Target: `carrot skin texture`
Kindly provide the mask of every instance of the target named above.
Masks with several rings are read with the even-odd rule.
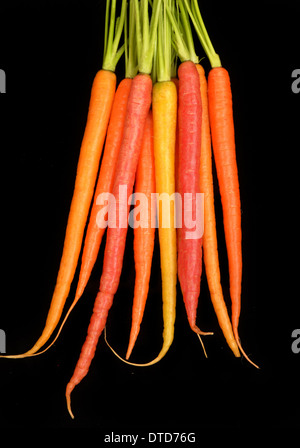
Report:
[[[132,79],[126,78],[119,83],[116,91],[112,108],[110,120],[108,127],[106,141],[98,179],[95,191],[93,206],[92,207],[83,250],[81,266],[77,288],[74,301],[78,301],[82,294],[87,283],[96,260],[104,233],[106,228],[104,220],[100,223],[98,219],[99,213],[104,206],[97,203],[97,198],[103,193],[110,193],[112,190],[116,165],[117,160],[122,139],[128,100]]]
[[[191,217],[194,221],[196,217],[196,194],[200,192],[200,183],[199,176],[201,144],[202,106],[201,100],[199,76],[195,65],[191,60],[180,64],[178,71],[179,85],[178,108],[178,192],[181,196],[183,208],[182,219],[182,226],[178,227],[178,274],[189,323],[192,330],[199,334],[204,334],[196,325],[196,318],[202,270],[202,234],[194,239],[189,238],[187,234],[191,229],[187,228],[185,220],[186,200],[186,193],[192,194],[192,215]]]
[[[81,146],[73,196],[70,209],[66,231],[62,256],[56,283],[44,329],[41,336],[30,350],[26,352],[26,356],[35,353],[47,342],[57,325],[61,316],[65,302],[67,298],[77,265],[82,243],[83,235],[94,190],[102,150],[107,128],[116,87],[116,75],[112,72],[104,70],[99,70],[96,75],[93,82],[86,126]]]
[[[152,220],[155,213],[151,206],[151,196],[155,191],[155,177],[154,162],[153,139],[153,121],[152,112],[150,111],[147,118],[144,131],[144,137],[136,174],[135,189],[135,193],[142,193],[147,199],[147,221],[142,223],[134,229],[134,256],[136,276],[135,281],[134,296],[132,310],[132,322],[128,348],[125,359],[129,358],[139,333],[148,294],[154,246],[155,234],[155,227],[151,226]]]
[[[98,340],[105,326],[108,312],[113,303],[113,299],[118,287],[122,268],[128,225],[128,219],[126,228],[120,228],[118,215],[121,211],[121,207],[126,207],[128,216],[130,205],[120,203],[119,186],[126,185],[128,197],[132,192],[143,136],[145,122],[150,108],[151,102],[152,82],[150,76],[139,74],[133,79],[128,101],[126,118],[124,128],[124,132],[117,163],[113,188],[112,193],[116,199],[117,217],[116,227],[108,227],[106,244],[101,278],[99,291],[96,297],[93,313],[88,329],[87,339],[83,345],[78,362],[75,368],[73,375],[68,384],[66,390],[66,397],[68,409],[71,415],[70,400],[70,395],[75,386],[82,380],[87,373],[92,360],[94,356]]]
[[[196,66],[199,76],[202,105],[202,124],[201,145],[200,168],[200,190],[204,195],[204,223],[203,246],[203,257],[208,285],[209,287],[211,298],[218,320],[220,326],[226,339],[228,345],[236,357],[240,356],[239,350],[233,332],[232,327],[223,295],[221,283],[219,263],[214,202],[213,175],[212,170],[212,159],[211,140],[209,119],[207,89],[207,81],[203,67],[199,63]]]
[[[248,357],[242,348],[238,333],[238,326],[241,307],[242,263],[242,241],[241,218],[241,206],[237,164],[236,159],[235,139],[231,87],[229,73],[224,67],[216,67],[209,72],[208,79],[208,99],[213,149],[222,204],[224,229],[228,260],[229,272],[230,293],[232,306],[232,313],[231,318],[234,335],[240,350],[249,362],[258,368]]]

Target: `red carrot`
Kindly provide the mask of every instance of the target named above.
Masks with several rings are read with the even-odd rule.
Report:
[[[95,352],[98,340],[105,326],[108,313],[119,284],[123,261],[128,224],[129,205],[127,198],[132,193],[138,161],[142,143],[146,119],[151,105],[152,81],[150,76],[155,43],[156,32],[160,7],[162,0],[154,0],[150,28],[148,30],[148,3],[144,1],[143,16],[143,28],[146,38],[142,39],[142,51],[138,51],[139,74],[133,79],[128,101],[123,137],[117,163],[114,184],[112,193],[115,200],[109,203],[109,215],[116,212],[116,225],[108,227],[102,272],[99,291],[95,300],[93,312],[87,332],[87,336],[72,377],[66,387],[66,398],[68,411],[72,417],[71,404],[71,393],[74,388],[84,377],[87,373]],[[138,34],[140,17],[138,9],[138,2],[135,2],[137,25]],[[126,187],[126,201],[121,201],[120,189]]]
[[[151,196],[155,191],[154,149],[153,148],[153,123],[152,112],[150,111],[147,118],[144,131],[144,137],[136,174],[135,189],[135,193],[144,195],[142,199],[147,200],[147,205],[143,202],[140,203],[140,207],[146,206],[140,213],[140,221],[136,223],[137,215],[137,208],[134,209],[134,214],[136,227],[134,229],[134,255],[136,276],[132,312],[132,322],[128,348],[127,350],[126,359],[129,358],[140,330],[140,326],[143,316],[148,294],[154,245],[155,233],[155,227],[151,225],[155,211],[151,206]]]
[[[71,415],[70,402],[70,395],[75,386],[80,382],[87,373],[91,362],[94,355],[99,337],[106,323],[107,315],[118,287],[121,273],[127,232],[129,205],[120,201],[120,187],[126,186],[128,196],[132,192],[139,155],[142,141],[145,122],[151,103],[152,82],[150,76],[139,74],[134,78],[129,96],[123,138],[117,163],[114,185],[112,192],[116,207],[116,227],[108,227],[102,274],[100,282],[100,289],[95,301],[93,312],[87,332],[87,337],[81,351],[79,359],[72,377],[67,386],[66,393],[68,408]],[[120,216],[125,216],[127,222],[121,223]],[[109,214],[114,204],[110,203]],[[120,225],[126,224],[124,228]]]
[[[179,87],[178,126],[179,133],[178,152],[178,191],[181,196],[183,207],[182,225],[178,229],[178,275],[189,322],[191,329],[197,333],[204,334],[196,325],[196,318],[198,299],[200,292],[200,283],[202,268],[202,234],[197,235],[197,232],[203,229],[197,229],[198,225],[195,218],[199,219],[197,207],[196,195],[200,193],[199,176],[200,159],[201,137],[201,127],[202,109],[200,91],[199,76],[194,63],[190,61],[180,64],[178,71]],[[193,231],[187,225],[188,218],[195,223],[195,227]],[[187,205],[188,195],[190,194],[191,204]]]
[[[203,229],[199,174],[200,164],[202,113],[202,107],[199,76],[195,63],[199,60],[195,53],[190,25],[188,19],[188,15],[181,0],[179,0],[181,27],[178,23],[178,19],[169,9],[169,15],[174,31],[178,54],[181,61],[178,71],[178,142],[176,168],[177,174],[177,190],[180,195],[182,207],[182,214],[178,223],[178,275],[190,327],[198,334],[212,334],[202,332],[196,325],[196,319],[202,270],[202,235]]]

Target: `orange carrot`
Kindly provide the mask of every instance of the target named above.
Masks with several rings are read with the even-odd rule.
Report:
[[[56,283],[45,325],[41,335],[30,350],[23,354],[6,356],[10,358],[21,358],[33,355],[49,340],[59,321],[67,298],[77,265],[81,248],[83,236],[92,199],[102,151],[116,88],[116,76],[114,72],[117,63],[124,51],[124,46],[118,49],[124,24],[126,9],[126,1],[123,0],[121,14],[116,26],[115,13],[116,0],[112,1],[110,22],[108,19],[110,14],[108,7],[106,13],[105,36],[105,48],[102,69],[96,74],[92,87],[87,121],[80,152],[73,195],[66,230],[62,256]]]
[[[111,193],[114,179],[116,165],[123,134],[124,124],[126,115],[128,99],[132,81],[133,79],[125,78],[119,84],[116,92],[107,133],[104,152],[97,184],[95,191],[94,198],[86,234],[82,256],[81,267],[74,303],[78,301],[82,294],[89,278],[97,257],[102,238],[106,228],[107,222],[107,214],[100,212],[108,207],[99,200],[101,194]]]
[[[43,332],[32,348],[23,355],[26,356],[36,353],[49,339],[57,325],[61,316],[65,302],[68,296],[70,288],[75,272],[81,248],[83,235],[94,190],[99,163],[108,123],[116,85],[116,77],[113,72],[105,70],[100,70],[95,77],[92,89],[88,115],[86,127],[81,147],[79,160],[77,170],[75,186],[68,220],[62,256],[56,284],[46,322]]]
[[[38,354],[44,353],[55,343],[61,332],[70,314],[82,295],[88,281],[97,258],[102,239],[107,225],[107,212],[109,195],[112,189],[117,159],[122,139],[129,94],[131,87],[132,79],[136,74],[137,70],[136,63],[136,55],[133,47],[134,33],[135,29],[134,22],[134,14],[130,13],[130,30],[129,37],[125,32],[125,44],[127,51],[125,51],[125,76],[127,77],[120,82],[115,93],[106,138],[103,157],[101,163],[98,179],[94,195],[94,199],[85,238],[78,283],[74,299],[63,320],[55,337],[49,345],[44,348]],[[132,45],[128,49],[128,43]],[[124,24],[127,25],[126,19]]]
[[[201,145],[200,168],[200,190],[204,195],[204,223],[203,246],[203,254],[206,276],[210,292],[212,302],[221,328],[228,344],[236,357],[240,356],[236,341],[234,337],[230,320],[224,299],[220,279],[220,275],[215,215],[213,182],[211,140],[208,108],[207,87],[207,82],[203,67],[198,63],[196,67],[199,73],[201,98],[202,102],[202,126]]]
[[[232,305],[232,314],[231,318],[234,335],[240,350],[243,354],[253,365],[257,367],[249,358],[245,353],[241,345],[238,332],[238,326],[241,307],[242,263],[242,242],[241,219],[241,207],[237,165],[236,161],[234,127],[232,105],[232,96],[229,75],[226,69],[222,67],[216,67],[209,72],[208,79],[208,94],[209,114],[211,126],[213,149],[221,197],[223,212],[223,219],[229,269],[230,293]]]
[[[97,258],[102,239],[107,225],[107,213],[102,212],[108,208],[104,203],[107,200],[100,200],[101,196],[108,199],[112,189],[118,155],[121,144],[127,108],[128,99],[132,81],[132,78],[125,78],[120,83],[116,91],[112,108],[106,139],[105,146],[98,179],[95,191],[93,204],[86,233],[81,263],[81,267],[75,297],[64,318],[54,339],[51,343],[39,353],[43,353],[51,347],[55,343],[63,328],[70,314],[82,295],[88,281]]]
[[[233,331],[238,347],[248,361],[256,367],[259,367],[251,361],[242,348],[238,333],[238,326],[241,307],[242,263],[242,240],[240,195],[235,146],[235,139],[230,78],[227,70],[221,66],[221,61],[212,44],[203,21],[197,0],[192,0],[191,4],[187,0],[183,0],[195,27],[197,33],[203,47],[210,61],[212,68],[208,76],[208,101],[213,150],[221,198],[223,213],[223,219],[229,269],[230,292],[232,307],[232,314],[231,318]]]
[[[155,176],[154,163],[153,140],[153,122],[152,113],[150,110],[145,125],[143,142],[141,150],[136,174],[135,191],[137,194],[141,193],[147,202],[147,208],[142,211],[145,221],[136,222],[137,214],[137,209],[134,209],[134,214],[136,226],[134,229],[134,255],[136,276],[132,312],[132,322],[128,348],[127,350],[126,359],[129,358],[140,330],[140,326],[143,316],[148,294],[154,245],[155,233],[155,228],[152,224],[154,211],[151,206],[152,202],[151,194],[155,192]],[[145,206],[144,202],[139,206]]]

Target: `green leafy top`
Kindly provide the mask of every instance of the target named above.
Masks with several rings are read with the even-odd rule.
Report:
[[[210,39],[208,33],[204,24],[197,0],[179,0],[184,2],[186,9],[190,16],[202,46],[206,54],[210,61],[212,68],[221,66],[221,62],[219,56],[215,51]]]
[[[126,12],[126,8],[127,4],[126,0],[122,0],[122,6],[120,15],[116,20],[116,0],[107,0],[106,5],[105,24],[104,47],[103,62],[102,67],[104,70],[115,71],[116,66],[125,49],[125,43],[119,49],[119,45],[124,26]]]
[[[187,11],[184,4],[181,0],[177,0],[176,7],[170,8],[169,0],[164,0],[166,5],[169,19],[173,31],[172,42],[173,47],[181,61],[181,62],[188,61],[193,61],[194,63],[198,63],[199,59],[195,51],[192,33],[188,15]]]
[[[161,6],[161,8],[158,25],[157,40],[156,65],[157,65],[156,76],[157,82],[169,81],[171,78],[172,56],[173,58],[172,49],[172,33],[170,21],[168,20],[167,13],[167,7],[170,8],[172,1],[170,0],[164,0]]]
[[[136,17],[136,41],[138,64],[139,73],[151,74],[157,35],[157,29],[160,10],[162,0],[153,0],[151,18],[150,25],[149,22],[148,0],[134,0],[134,5]]]
[[[127,19],[127,15],[126,15],[124,27],[125,45],[125,78],[134,78],[138,71],[137,53],[136,34],[136,28],[135,24],[136,22],[134,4],[134,0],[129,0],[129,24]]]

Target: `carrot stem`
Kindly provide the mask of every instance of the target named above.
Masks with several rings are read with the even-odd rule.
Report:
[[[103,60],[102,68],[105,70],[114,71],[117,64],[125,49],[124,43],[119,49],[119,45],[124,26],[127,5],[126,0],[122,0],[122,5],[120,17],[115,25],[116,4],[116,0],[112,0],[112,4],[111,9],[109,25],[109,32],[107,40],[105,44],[105,50]],[[109,8],[107,6],[106,15],[106,26],[108,25],[108,21],[107,16]],[[109,7],[110,0],[108,0],[108,5]],[[106,37],[107,32],[105,32]]]
[[[221,63],[219,55],[215,51],[210,39],[202,18],[197,0],[191,0],[192,4],[192,10],[188,0],[181,0],[183,1],[193,23],[195,29],[200,41],[202,46],[210,61],[212,67],[220,67]]]

